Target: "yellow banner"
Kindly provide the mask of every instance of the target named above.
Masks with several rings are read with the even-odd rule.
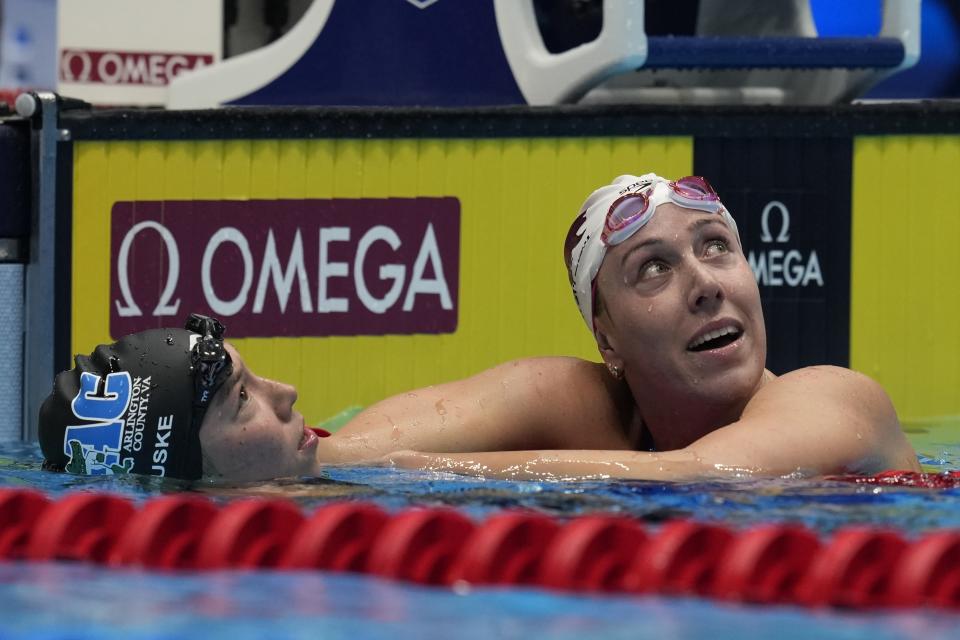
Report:
[[[298,406],[309,422],[316,422],[352,405],[366,405],[404,390],[464,377],[505,360],[526,356],[559,354],[597,359],[596,348],[577,313],[564,268],[561,250],[566,231],[588,193],[620,174],[652,172],[679,177],[693,172],[693,146],[691,137],[595,138],[252,140],[161,142],[143,141],[77,142],[74,147],[71,346],[75,353],[88,353],[98,344],[110,341],[111,269],[117,258],[111,255],[110,216],[114,203],[143,201],[454,197],[459,199],[461,220],[458,321],[456,331],[448,334],[304,338],[248,338],[233,341],[255,373],[297,385],[301,396]],[[181,324],[190,309],[182,309],[174,324]],[[231,318],[222,317],[229,333]]]
[[[957,178],[957,168],[960,164],[960,136],[882,136],[855,138],[852,200],[851,367],[866,373],[885,386],[903,421],[917,422],[939,417],[960,415],[960,333],[957,329],[960,313],[960,263],[957,246],[960,235],[960,182]]]

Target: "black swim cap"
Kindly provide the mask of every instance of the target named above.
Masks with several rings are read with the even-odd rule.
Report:
[[[39,414],[39,437],[46,468],[62,469],[79,474],[100,475],[131,473],[197,480],[203,473],[199,431],[206,411],[217,390],[232,372],[232,360],[223,345],[224,326],[216,320],[205,316],[191,315],[184,329],[155,329],[129,335],[110,345],[100,345],[88,356],[76,355],[74,369],[57,374],[52,392],[44,401]]]

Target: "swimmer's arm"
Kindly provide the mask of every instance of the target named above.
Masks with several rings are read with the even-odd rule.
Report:
[[[332,436],[322,440],[317,450],[317,462],[325,463],[373,461],[394,451],[413,450],[446,453],[478,451],[571,448],[610,449],[625,446],[622,434],[617,441],[619,419],[610,388],[612,379],[599,365],[574,358],[548,357],[523,359],[502,364],[466,379],[402,393],[368,407]],[[595,425],[590,430],[582,427],[586,424]]]
[[[400,468],[448,472],[482,477],[521,480],[586,480],[620,478],[656,480],[689,480],[715,476],[729,476],[733,470],[710,470],[691,455],[681,450],[659,454],[616,450],[540,450],[536,451],[507,451],[441,454],[406,451],[390,454],[384,459],[387,463]]]
[[[683,449],[659,453],[616,451],[559,450],[440,455],[406,452],[387,457],[389,462],[402,467],[519,479],[626,478],[658,480],[683,480],[750,475],[777,476],[799,472],[809,476],[842,473],[873,473],[888,469],[920,470],[915,453],[901,432],[894,409],[882,388],[865,376],[837,367],[813,367],[788,374],[767,384],[749,404],[740,420],[713,432]]]
[[[762,473],[779,475],[798,472],[810,475],[845,473],[870,474],[893,469],[918,471],[920,467],[915,452],[903,433],[892,402],[883,388],[869,377],[845,368],[830,366],[815,366],[790,372],[768,383],[752,398],[738,421],[705,436],[686,449],[713,463],[725,463],[758,469]]]

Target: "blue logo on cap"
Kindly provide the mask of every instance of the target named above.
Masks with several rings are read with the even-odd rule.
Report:
[[[108,475],[132,472],[133,458],[120,458],[124,425],[123,418],[129,407],[131,396],[131,378],[128,372],[109,373],[103,383],[100,376],[83,371],[80,381],[80,388],[71,405],[74,414],[78,419],[90,422],[89,424],[67,426],[64,438],[64,453],[70,457],[66,470],[75,473],[93,475]]]

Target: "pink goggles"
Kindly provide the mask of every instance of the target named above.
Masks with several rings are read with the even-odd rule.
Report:
[[[651,205],[651,195],[658,184],[665,184],[670,190],[670,199],[680,206],[718,213],[724,210],[719,197],[711,185],[701,176],[687,176],[674,181],[654,182],[638,191],[626,193],[615,200],[608,210],[601,236],[602,243],[606,246],[614,246],[623,242],[650,220],[656,207]]]

